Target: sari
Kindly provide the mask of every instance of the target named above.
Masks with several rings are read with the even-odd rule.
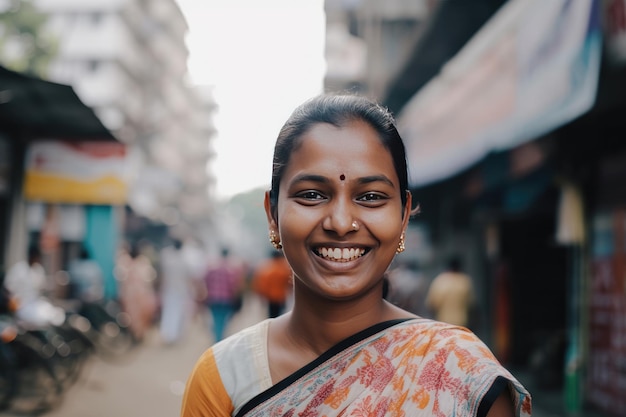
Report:
[[[237,396],[237,387],[244,389],[255,379],[249,375],[239,379],[234,375],[220,373],[224,368],[217,373],[226,383],[216,390],[214,378],[210,390],[197,388],[202,385],[206,386],[208,374],[202,376],[195,371],[189,383],[183,404],[183,417],[234,415],[238,417],[267,416],[301,417],[336,416],[370,417],[375,416],[405,417],[410,416],[475,416],[486,413],[499,392],[492,391],[498,381],[504,381],[502,389],[508,389],[514,404],[516,417],[528,417],[531,412],[531,397],[525,389],[497,360],[483,342],[467,329],[431,320],[418,318],[383,322],[362,331],[342,341],[313,361],[278,383],[265,388],[248,389],[245,396]],[[219,405],[229,403],[220,415],[210,404],[210,396],[221,391]],[[248,366],[244,365],[245,357],[237,355],[239,366],[247,369],[263,355],[255,357]],[[197,404],[204,404],[205,411],[201,411]],[[217,365],[215,355],[208,354]],[[233,354],[237,348],[226,350]]]

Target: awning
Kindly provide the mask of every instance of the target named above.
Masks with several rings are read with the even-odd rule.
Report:
[[[406,65],[391,84],[383,101],[384,105],[395,114],[429,81],[438,74],[445,63],[457,54],[468,41],[493,15],[508,0],[473,0],[469,1],[439,1],[432,15],[425,24],[422,34],[419,38]]]
[[[70,140],[103,140],[116,141],[115,137],[102,123],[91,108],[85,105],[76,94],[71,86],[51,82],[12,71],[0,66],[0,131],[8,133],[12,138],[31,139],[46,137],[55,137]]]
[[[598,1],[594,0],[512,0],[505,4],[442,70],[405,105],[398,117],[399,129],[406,142],[410,169],[411,187],[420,187],[455,175],[479,161],[491,152],[506,150],[539,137],[583,114],[594,105],[601,59],[601,33]]]

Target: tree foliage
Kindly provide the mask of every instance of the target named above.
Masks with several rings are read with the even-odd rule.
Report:
[[[37,10],[32,0],[0,0],[0,64],[12,70],[45,78],[49,64],[58,51],[58,41],[46,31],[45,27],[47,16]]]

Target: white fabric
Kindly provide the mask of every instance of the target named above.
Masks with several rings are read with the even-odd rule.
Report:
[[[267,349],[267,341],[269,324],[271,319],[267,319],[223,340],[212,347],[216,363],[224,386],[227,392],[234,393],[235,397],[231,399],[235,408],[234,415],[238,412],[241,407],[254,397],[272,386]]]
[[[20,261],[11,267],[6,276],[4,285],[12,295],[17,300],[18,306],[15,316],[29,326],[40,327],[51,324],[58,325],[62,324],[65,318],[65,313],[63,309],[55,306],[42,295],[45,289],[45,272],[42,266],[37,263],[30,265],[25,261]]]
[[[191,314],[192,303],[191,276],[190,268],[181,250],[178,250],[173,247],[166,247],[161,251],[160,258],[160,263],[162,275],[161,301],[162,305],[160,328],[161,337],[165,343],[172,343],[178,341],[184,331],[187,320]]]

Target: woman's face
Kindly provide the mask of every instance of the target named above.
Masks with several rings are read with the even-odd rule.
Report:
[[[407,224],[411,198],[403,208],[399,183],[390,153],[381,142],[376,131],[365,122],[354,121],[340,128],[322,123],[313,126],[301,139],[291,156],[280,183],[276,218],[272,218],[266,195],[266,208],[271,229],[279,234],[285,255],[295,273],[296,280],[314,293],[330,299],[350,299],[372,290],[380,284],[384,273],[395,255],[401,235]]]

